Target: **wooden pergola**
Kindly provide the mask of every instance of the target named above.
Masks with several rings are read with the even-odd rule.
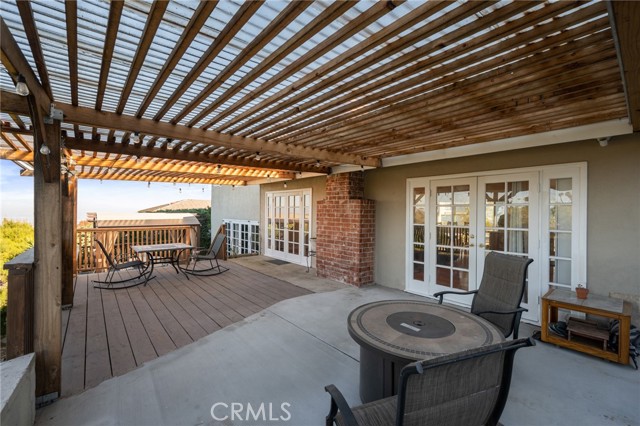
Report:
[[[329,173],[337,167],[375,168],[396,157],[617,120],[629,120],[635,132],[640,130],[640,93],[639,2],[574,2],[500,1],[494,2],[322,1],[220,1],[186,2],[144,1],[8,1],[2,1],[0,90],[2,118],[0,158],[18,163],[24,174],[34,174],[36,184],[36,228],[50,229],[62,220],[62,209],[73,212],[75,178],[237,185]],[[56,332],[45,322],[35,324],[44,337],[36,350],[50,379],[42,393],[55,392]],[[69,238],[49,234],[35,237],[48,252],[35,253],[42,280],[62,264],[64,255],[51,256],[51,246],[73,244]],[[43,307],[50,300],[59,300],[60,286],[43,283],[39,302],[55,324],[55,306]],[[16,82],[25,80],[30,92],[26,98],[13,93]],[[72,235],[64,226],[61,235]]]

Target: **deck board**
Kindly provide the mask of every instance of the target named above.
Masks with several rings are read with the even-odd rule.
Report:
[[[190,276],[189,280],[182,274],[178,274],[170,267],[158,267],[154,272],[155,277],[148,285],[116,290],[95,289],[92,281],[106,274],[85,274],[77,276],[73,308],[65,314],[63,327],[64,339],[62,362],[62,396],[74,395],[94,386],[111,377],[123,374],[150,360],[193,342],[264,309],[279,301],[311,293],[310,291],[241,266],[224,263],[231,268],[227,272],[210,277]]]

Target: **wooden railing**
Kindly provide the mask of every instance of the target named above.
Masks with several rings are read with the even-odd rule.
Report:
[[[183,226],[145,227],[122,227],[77,229],[76,235],[77,247],[77,272],[97,272],[105,270],[108,266],[105,256],[95,243],[96,239],[102,242],[106,249],[112,257],[120,260],[131,259],[135,256],[130,246],[135,245],[140,245],[174,243],[181,243],[198,245],[199,235],[199,226]],[[168,256],[164,252],[161,256]],[[187,256],[188,252],[182,255]]]

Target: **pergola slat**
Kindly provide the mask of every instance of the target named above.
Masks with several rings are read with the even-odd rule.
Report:
[[[17,5],[25,31],[36,66],[42,87],[50,99],[54,99],[52,92],[47,68],[43,52],[40,44],[40,40],[30,2],[26,1],[19,1]]]

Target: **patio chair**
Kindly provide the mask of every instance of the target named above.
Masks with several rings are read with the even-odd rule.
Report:
[[[108,264],[108,269],[106,277],[103,281],[97,280],[93,280],[94,283],[106,285],[97,285],[93,287],[105,289],[127,288],[139,284],[139,282],[133,282],[143,277],[146,269],[146,266],[144,262],[138,259],[130,260],[129,256],[121,257],[114,259],[99,240],[94,240],[102,252]],[[139,275],[123,279],[120,272],[129,269],[136,269]],[[115,274],[118,274],[119,280],[114,280]],[[121,285],[125,283],[131,283],[130,285]]]
[[[217,234],[208,249],[197,248],[193,250],[191,255],[185,268],[184,267],[184,272],[194,275],[203,276],[210,276],[222,273],[228,270],[228,268],[224,267],[219,264],[217,254],[220,250],[226,238],[224,234]],[[204,261],[209,261],[209,267],[202,269],[196,269],[197,261]],[[193,260],[193,267],[189,270],[189,266]]]
[[[333,385],[326,386],[325,390],[331,395],[331,405],[330,412],[326,418],[326,426],[335,424],[339,426],[383,426],[396,425],[400,426],[427,425],[450,426],[496,425],[503,411],[509,393],[514,356],[517,349],[536,345],[532,338],[504,342],[409,364],[401,370],[397,395],[361,405],[353,408],[349,407],[340,391]]]
[[[445,294],[474,295],[471,307],[471,313],[482,317],[492,323],[503,332],[505,338],[513,333],[513,338],[517,340],[521,315],[528,310],[520,306],[524,293],[528,266],[532,263],[534,259],[495,252],[490,252],[485,259],[484,271],[480,286],[477,290],[465,292],[451,291],[436,292],[433,297],[438,297],[441,305]]]

